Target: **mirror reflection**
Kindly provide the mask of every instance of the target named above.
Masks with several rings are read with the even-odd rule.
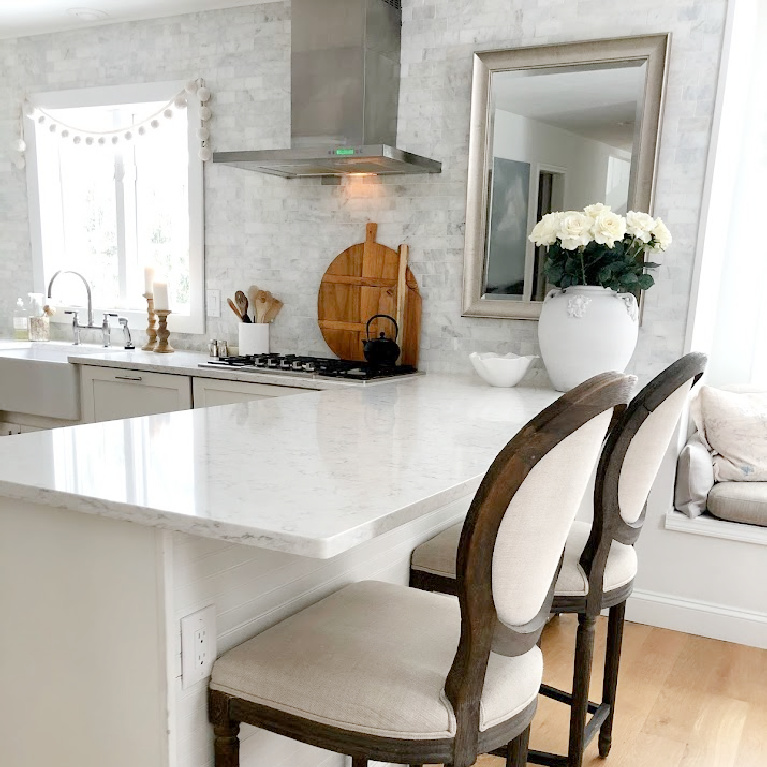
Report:
[[[538,220],[546,213],[559,210],[579,210],[594,202],[606,202],[616,213],[625,214],[633,197],[647,64],[641,61],[499,71],[492,72],[490,83],[489,146],[493,148],[488,164],[482,299],[497,301],[542,301],[548,290],[542,271],[545,248],[536,248],[526,237]]]

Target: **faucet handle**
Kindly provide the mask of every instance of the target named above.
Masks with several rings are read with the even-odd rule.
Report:
[[[73,317],[73,325],[75,325],[79,324],[79,312],[74,310],[68,310],[63,313],[65,314],[74,316]]]
[[[103,319],[102,324],[104,325],[108,325],[110,316],[111,317],[115,317],[119,316],[115,313],[104,313],[103,315]]]

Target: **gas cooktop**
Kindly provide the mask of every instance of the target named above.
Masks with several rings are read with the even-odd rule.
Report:
[[[303,378],[319,377],[363,381],[389,378],[417,373],[417,369],[409,365],[376,365],[361,361],[351,361],[290,354],[269,353],[263,354],[217,358],[201,364],[202,367],[217,367],[234,368],[244,372],[255,373],[280,373]]]

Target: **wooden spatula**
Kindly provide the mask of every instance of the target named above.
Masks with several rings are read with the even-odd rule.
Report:
[[[283,302],[277,299],[273,299],[269,305],[263,320],[265,322],[272,322],[276,317],[280,310],[283,306]]]
[[[258,286],[252,285],[247,288],[246,294],[253,314],[253,319],[256,320],[256,301],[259,290]]]

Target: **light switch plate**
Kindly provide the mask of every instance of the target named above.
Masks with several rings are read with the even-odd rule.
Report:
[[[220,291],[216,289],[210,289],[206,291],[207,316],[211,318],[219,318],[221,313],[220,302]]]
[[[216,655],[216,614],[215,605],[210,605],[181,619],[182,682],[183,690],[209,678]]]

